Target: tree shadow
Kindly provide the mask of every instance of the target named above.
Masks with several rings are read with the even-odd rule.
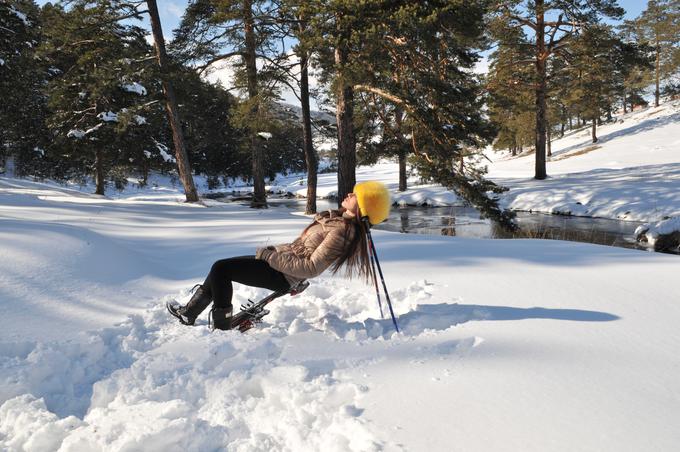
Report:
[[[537,307],[523,308],[504,306],[465,305],[457,304],[439,303],[439,304],[417,305],[415,309],[399,316],[397,321],[403,334],[409,336],[415,336],[427,330],[443,331],[456,325],[472,321],[498,321],[540,319],[546,319],[581,322],[606,322],[620,319],[620,317],[606,312],[575,309],[558,309]],[[362,322],[347,322],[330,313],[322,319],[322,330],[333,332],[339,337],[344,337],[352,331],[364,332],[369,338],[389,337],[395,330],[391,319],[367,319]]]
[[[583,141],[565,148],[553,153],[553,157],[564,155],[576,149],[595,144],[601,145],[601,144],[623,136],[630,136],[653,130],[660,127],[678,122],[680,119],[680,113],[675,113],[666,116],[648,119],[640,119],[638,123],[622,129],[606,133],[598,137],[597,143],[592,143],[591,137],[585,137]]]

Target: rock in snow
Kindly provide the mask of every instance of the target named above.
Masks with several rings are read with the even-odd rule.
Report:
[[[667,251],[676,250],[680,245],[680,217],[672,217],[653,224],[646,223],[638,227],[635,232],[636,240],[640,242],[647,243],[654,248],[655,251]]]

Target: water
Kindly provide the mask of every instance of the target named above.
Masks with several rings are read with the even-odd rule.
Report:
[[[375,227],[375,229],[395,232],[480,238],[528,238],[565,240],[644,250],[649,249],[634,240],[634,231],[641,222],[634,222],[585,217],[575,217],[521,212],[517,212],[517,222],[521,230],[517,233],[509,233],[503,230],[495,223],[487,219],[481,219],[478,211],[472,207],[458,206],[436,207],[393,207],[387,221]],[[271,208],[286,208],[300,211],[304,210],[306,203],[305,199],[288,198],[278,199],[269,197],[268,201]],[[327,200],[317,200],[317,211],[337,208],[335,201]]]

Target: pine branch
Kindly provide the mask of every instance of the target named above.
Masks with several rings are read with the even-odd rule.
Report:
[[[241,51],[234,51],[236,52],[231,52],[224,54],[219,55],[211,59],[206,63],[202,65],[196,67],[199,73],[203,73],[207,68],[213,64],[222,60],[230,58],[234,56],[244,56],[245,52]]]

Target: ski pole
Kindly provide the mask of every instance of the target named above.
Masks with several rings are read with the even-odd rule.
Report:
[[[379,289],[377,281],[375,262],[372,249],[369,245],[369,252],[372,270],[372,275],[376,292],[377,299],[378,301],[381,318],[384,319],[384,315],[382,307],[381,298],[379,293]],[[368,231],[370,226],[366,217],[364,217],[363,220],[365,230]]]
[[[387,303],[389,308],[393,323],[397,332],[399,333],[399,330],[396,318],[394,314],[390,298],[388,293],[379,261],[374,243],[369,228],[367,234],[375,260],[379,273],[382,284],[385,294]]]

